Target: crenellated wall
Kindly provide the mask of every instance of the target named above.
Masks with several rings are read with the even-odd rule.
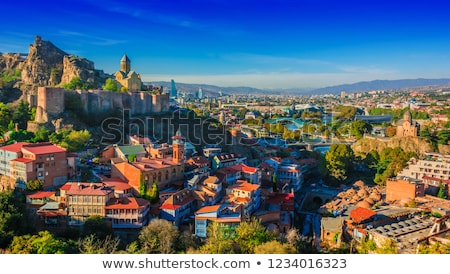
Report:
[[[39,87],[37,95],[36,116],[35,121],[39,123],[44,123],[59,116],[64,110],[65,95],[70,94],[76,95],[80,99],[84,112],[92,114],[104,113],[119,109],[120,110],[129,109],[131,115],[140,115],[162,113],[169,111],[169,94],[162,92],[156,94],[144,91],[138,92],[116,92],[101,90],[91,90],[87,91],[81,90],[66,90],[59,88]]]

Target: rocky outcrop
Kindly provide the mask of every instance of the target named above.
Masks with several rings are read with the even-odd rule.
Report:
[[[96,73],[93,62],[81,57],[79,57],[72,55],[66,55],[63,59],[63,73],[61,79],[61,85],[69,83],[73,78],[77,77],[81,79],[85,83],[94,88],[97,88]]]
[[[63,69],[63,59],[66,53],[52,44],[51,42],[42,40],[40,36],[36,36],[34,44],[30,45],[29,49],[29,53],[22,70],[22,80],[25,84],[43,86],[54,86],[60,83]]]
[[[24,63],[26,59],[27,55],[18,53],[6,53],[1,55],[0,56],[0,71],[4,71],[5,70],[9,71],[22,70]]]
[[[394,137],[385,139],[381,139],[366,137],[368,138],[363,138],[354,143],[352,146],[353,151],[357,154],[365,154],[372,150],[378,151],[379,153],[388,147],[392,148],[399,147],[405,151],[409,151],[417,153],[418,155],[422,155],[426,152],[433,152],[434,150],[432,145],[424,139],[417,137]]]

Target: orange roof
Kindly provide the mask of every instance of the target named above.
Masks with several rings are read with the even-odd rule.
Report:
[[[26,163],[27,163],[35,161],[33,159],[23,158],[18,158],[11,161],[17,162]]]
[[[61,190],[67,190],[65,191],[70,190],[71,186],[71,183],[67,183],[60,187]]]
[[[45,143],[41,144],[37,143],[38,144],[31,144],[25,145],[21,148],[31,153],[36,155],[43,154],[55,153],[66,152],[66,149],[63,148],[50,143]]]
[[[23,146],[28,144],[30,143],[24,142],[17,142],[17,143],[1,147],[0,149],[12,152],[20,152]]]
[[[41,199],[46,197],[50,197],[56,194],[54,193],[56,192],[44,191],[40,191],[29,195],[27,195],[28,198],[33,199]]]
[[[120,198],[113,198],[109,201],[107,206],[105,206],[105,209],[137,209],[150,205],[149,201],[146,200],[142,198],[135,198],[124,197]]]
[[[228,188],[233,189],[240,189],[238,190],[249,192],[254,191],[260,188],[260,186],[256,184],[251,184],[245,181],[239,180],[237,180],[239,181],[235,184],[228,187]]]
[[[213,212],[217,212],[220,207],[220,205],[214,205],[212,206],[207,206],[203,207],[197,211],[196,210],[195,214],[202,213]]]
[[[358,207],[350,212],[350,217],[352,218],[354,222],[359,223],[370,218],[375,215],[376,215],[376,212],[366,208]]]

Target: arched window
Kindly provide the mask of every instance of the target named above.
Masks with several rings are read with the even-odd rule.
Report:
[[[162,176],[160,171],[159,173],[158,171],[158,182],[161,182],[161,176]]]
[[[168,180],[169,180],[169,171],[167,170],[166,172],[165,179]]]

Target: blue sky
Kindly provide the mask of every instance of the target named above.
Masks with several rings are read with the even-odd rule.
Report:
[[[130,57],[132,68],[146,81],[169,81],[173,78],[176,82],[214,84],[221,86],[250,86],[260,88],[312,88],[380,79],[425,78],[450,78],[450,18],[446,1],[407,1],[364,0],[359,1],[341,0],[328,1],[322,0],[197,0],[185,1],[161,0],[133,1],[105,0],[31,1],[25,0],[2,3],[0,38],[0,52],[28,52],[28,45],[34,42],[34,35],[39,35],[45,40],[49,40],[68,53],[78,55],[94,61],[95,67],[111,74],[119,69],[119,61],[124,53]]]

